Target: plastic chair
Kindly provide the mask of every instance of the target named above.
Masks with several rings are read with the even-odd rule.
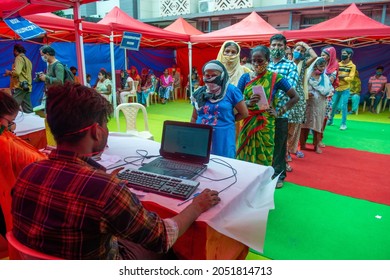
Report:
[[[390,83],[386,83],[385,88],[385,94],[384,98],[382,111],[384,111],[390,98]],[[390,105],[389,107],[389,113],[390,111]]]
[[[62,260],[62,259],[54,256],[48,255],[44,253],[37,251],[26,246],[21,243],[16,239],[11,231],[10,231],[6,233],[6,238],[8,242],[8,246],[9,258],[11,260]]]
[[[375,99],[375,95],[371,95],[369,99],[370,99],[370,107],[371,109],[374,105]],[[376,111],[376,113],[380,113],[380,109],[381,111],[383,96],[377,106]],[[366,106],[366,99],[363,104],[363,112],[365,112]]]
[[[140,81],[133,81],[132,84],[132,89],[124,94],[124,98],[128,98],[127,99],[131,98],[131,101],[134,102],[138,102],[137,94],[137,90],[139,82]],[[124,93],[123,91],[122,93]]]
[[[149,93],[146,101],[147,103],[147,107],[151,105],[152,103],[153,105],[153,101],[154,99],[154,104],[158,103],[157,102],[157,94],[156,89],[158,80],[156,78],[153,83],[152,89],[154,90],[150,92]]]
[[[124,103],[117,106],[115,110],[115,116],[117,124],[118,131],[120,131],[120,123],[119,114],[121,110],[125,116],[126,122],[126,133],[143,138],[151,140],[155,140],[153,136],[149,130],[148,119],[146,108],[142,104],[136,103]],[[139,109],[142,111],[144,120],[144,131],[137,131],[136,121]]]

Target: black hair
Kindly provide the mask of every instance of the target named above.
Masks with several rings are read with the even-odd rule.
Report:
[[[93,89],[79,84],[67,82],[63,85],[54,85],[47,89],[46,111],[48,124],[57,143],[76,143],[86,135],[87,131],[82,131],[78,133],[74,133],[94,124],[97,123],[101,125],[108,120],[113,111],[112,105],[100,94]]]
[[[14,50],[15,50],[19,53],[24,53],[24,54],[26,53],[26,49],[20,44],[15,44],[14,46]]]
[[[101,68],[103,69],[100,69],[99,73],[100,73],[106,78],[108,78],[108,74],[105,69]]]
[[[47,54],[51,56],[55,56],[55,50],[50,46],[46,45],[42,47],[41,46],[40,50],[43,54]]]
[[[270,45],[274,40],[277,41],[283,41],[284,45],[287,46],[287,40],[285,36],[281,34],[277,34],[273,35],[270,39]]]
[[[377,66],[376,70],[380,70],[384,71],[384,67],[380,65],[381,66]]]
[[[270,52],[269,48],[263,45],[261,45],[254,47],[251,51],[251,57],[252,57],[254,53],[259,52],[263,53],[265,57],[265,58],[269,63],[270,59]]]
[[[2,117],[6,115],[12,115],[18,112],[19,110],[19,106],[15,99],[10,95],[5,92],[0,90],[0,117]]]
[[[236,49],[238,53],[239,51],[239,47],[237,43],[233,42],[227,42],[224,47],[224,51],[227,47],[232,46],[234,46]]]
[[[344,48],[340,51],[342,52],[344,51],[347,52],[350,56],[351,57],[352,57],[354,53],[352,49],[350,48]]]
[[[77,68],[73,66],[72,66],[69,68],[72,72],[72,70],[76,70],[77,72]]]

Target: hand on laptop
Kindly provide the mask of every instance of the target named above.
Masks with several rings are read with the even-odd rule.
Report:
[[[220,197],[218,196],[218,192],[213,190],[208,189],[204,189],[199,195],[194,198],[192,204],[194,204],[199,208],[201,212],[204,212],[216,205],[221,201]]]

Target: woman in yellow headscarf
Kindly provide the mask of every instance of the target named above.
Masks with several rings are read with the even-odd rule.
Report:
[[[230,80],[230,83],[236,86],[241,76],[245,73],[251,72],[250,69],[240,64],[240,54],[241,48],[236,42],[232,41],[225,41],[221,47],[216,60],[220,61],[224,65],[228,72]]]

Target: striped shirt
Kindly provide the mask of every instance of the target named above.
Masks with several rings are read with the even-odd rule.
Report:
[[[295,89],[298,82],[299,77],[296,64],[292,61],[289,60],[285,58],[282,58],[281,60],[275,63],[271,60],[268,66],[268,70],[280,74],[287,79],[290,85]],[[279,90],[277,95],[278,101],[276,108],[276,112],[277,111],[281,108],[286,105],[290,98],[288,96],[285,92]],[[285,114],[280,117],[281,118],[288,118],[288,112],[285,113]]]
[[[44,253],[66,259],[100,259],[121,258],[117,250],[117,238],[129,240],[157,253],[167,252],[178,237],[178,229],[176,223],[172,220],[165,222],[156,214],[145,209],[136,196],[132,194],[125,182],[105,172],[104,168],[90,158],[81,157],[74,153],[67,151],[56,150],[51,153],[49,159],[34,163],[26,167],[20,175],[14,187],[12,195],[12,212],[14,224],[13,233],[20,242],[32,248]]]
[[[387,78],[386,77],[382,75],[378,78],[377,78],[375,74],[374,76],[370,77],[369,82],[367,83],[371,84],[371,92],[375,92],[378,93],[383,87],[387,82]]]

